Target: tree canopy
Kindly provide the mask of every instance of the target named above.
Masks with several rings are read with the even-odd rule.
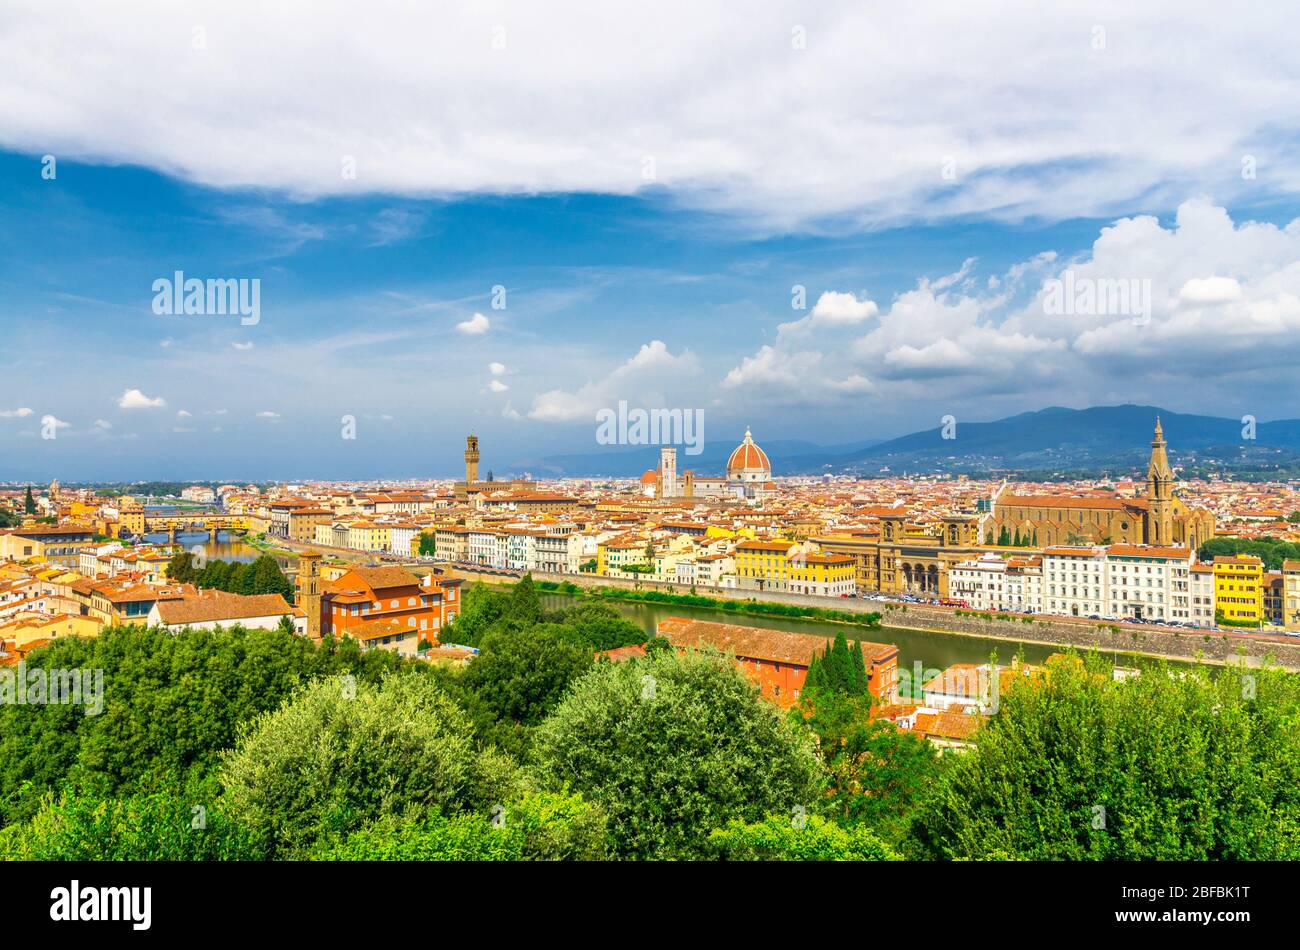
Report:
[[[706,856],[709,831],[735,817],[755,822],[770,813],[788,813],[797,806],[809,807],[820,795],[820,777],[810,735],[783,717],[729,661],[721,657],[661,652],[645,659],[595,665],[573,688],[537,732],[537,757],[541,773],[551,782],[574,789],[602,805],[607,815],[613,852],[625,858],[689,858]]]
[[[999,713],[981,730],[977,747],[947,770],[920,811],[911,836],[919,857],[1006,858],[1041,860],[1210,860],[1295,859],[1300,854],[1300,741],[1294,727],[1300,712],[1300,685],[1294,675],[1276,670],[1223,669],[1213,676],[1203,668],[1154,668],[1121,683],[1073,658],[1054,660],[1045,679],[1019,679],[1002,697]]]

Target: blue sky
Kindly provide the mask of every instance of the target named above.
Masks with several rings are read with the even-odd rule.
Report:
[[[448,42],[442,59],[410,40],[399,8],[377,13],[373,33],[342,49],[326,43],[348,29],[331,3],[306,27],[277,11],[257,37],[240,30],[245,15],[205,6],[201,49],[193,21],[158,8],[144,37],[109,31],[99,57],[86,62],[98,11],[71,27],[31,6],[12,19],[0,49],[16,67],[0,88],[0,479],[410,477],[455,474],[466,432],[480,434],[485,468],[516,473],[545,455],[596,450],[594,411],[618,403],[704,409],[707,439],[737,440],[748,424],[757,438],[843,443],[935,426],[945,413],[977,421],[1053,405],[1147,402],[1179,410],[1276,418],[1300,415],[1289,381],[1300,324],[1300,241],[1293,174],[1295,98],[1267,53],[1279,23],[1185,26],[1183,40],[1219,44],[1224,73],[1252,92],[1243,108],[1164,49],[1179,37],[1114,8],[1101,50],[1089,19],[1070,18],[989,40],[996,68],[965,71],[962,39],[935,39],[925,52],[862,71],[849,39],[877,37],[848,5],[828,4],[817,19],[777,2],[745,27],[715,15],[678,26],[590,22],[563,3],[548,17],[508,3],[437,26],[485,45]],[[233,316],[154,314],[152,283],[179,270],[188,277],[260,280],[261,322],[247,327]],[[1083,278],[1147,281],[1149,315],[1050,313],[1043,288],[1070,268]],[[966,15],[954,6],[943,16],[890,27],[901,44]],[[627,71],[640,36],[659,53],[652,69]],[[807,23],[807,49],[790,50],[791,25]],[[763,114],[770,101],[799,96],[800,106]],[[510,39],[503,50],[488,46],[498,23]],[[356,439],[340,438],[343,416],[356,418]],[[56,418],[55,439],[40,438],[45,416]],[[794,286],[806,288],[806,309],[792,308]],[[55,156],[57,177],[42,177],[44,155]],[[492,287],[505,287],[505,309],[493,309]],[[591,54],[568,62],[563,43]],[[1066,75],[1043,73],[1043,55]]]

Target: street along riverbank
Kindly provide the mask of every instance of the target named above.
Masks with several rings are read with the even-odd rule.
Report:
[[[1300,672],[1300,638],[1276,638],[1185,629],[1164,629],[1148,625],[1128,625],[983,613],[917,605],[885,604],[857,599],[832,600],[794,595],[728,591],[699,593],[688,597],[664,586],[592,577],[534,574],[544,592],[559,596],[600,598],[653,631],[648,624],[668,616],[688,616],[830,636],[842,630],[851,638],[899,643],[901,664],[919,660],[929,668],[952,656],[951,662],[986,662],[993,651],[1004,661],[1022,650],[1027,661],[1036,662],[1064,649],[1093,650],[1112,655],[1118,664],[1153,658],[1214,664],[1241,663],[1251,667],[1270,663]],[[783,604],[850,615],[843,620],[825,616],[780,616],[743,609],[745,605]],[[459,569],[454,573],[489,583],[511,583],[500,575]],[[742,609],[722,609],[726,601],[741,603]],[[869,614],[881,614],[878,625],[870,625]],[[855,614],[863,616],[863,622],[850,622]],[[619,605],[634,605],[644,609],[634,610]]]

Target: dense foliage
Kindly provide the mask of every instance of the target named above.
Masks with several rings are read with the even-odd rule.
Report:
[[[708,832],[734,818],[753,821],[815,802],[821,783],[810,735],[782,716],[727,659],[699,654],[677,655],[661,652],[641,660],[597,665],[579,681],[538,731],[537,750],[541,772],[553,782],[565,784],[604,805],[608,818],[613,852],[632,858],[689,858],[706,856]]]
[[[722,828],[712,830],[709,843],[713,857],[723,860],[776,860],[821,861],[897,860],[899,856],[866,827],[861,825],[845,828],[817,816],[807,816],[797,813],[792,817],[775,815],[750,825],[736,818]]]
[[[513,781],[510,764],[492,754],[474,751],[469,724],[463,712],[430,678],[411,676],[389,676],[377,687],[346,677],[320,681],[306,688],[290,702],[245,726],[236,749],[226,754],[218,772],[230,816],[256,836],[271,856],[301,858],[328,839],[352,834],[373,820],[398,818],[435,809],[446,812],[487,811],[492,802],[504,800]]]
[[[1179,860],[1294,859],[1300,854],[1300,680],[1284,671],[1224,669],[1212,678],[1205,669],[1148,669],[1138,678],[1116,683],[1105,672],[1068,659],[1052,662],[1047,680],[1020,680],[1003,695],[998,715],[980,732],[977,751],[961,758],[944,776],[915,824],[913,838],[920,856],[969,858]]]
[[[466,592],[460,615],[444,632],[442,641],[477,646],[491,633],[524,629],[540,623],[552,624],[554,633],[574,644],[597,652],[644,642],[647,635],[638,625],[623,617],[611,606],[588,601],[580,601],[557,610],[544,610],[537,593],[545,585],[535,585],[530,575],[526,576],[508,591],[476,583]]]
[[[172,580],[183,583],[191,583],[202,589],[215,589],[227,592],[247,595],[279,593],[292,603],[293,586],[273,556],[264,553],[251,563],[229,562],[219,559],[203,560],[202,567],[196,567],[196,557],[190,552],[181,552],[168,562],[167,573]]]
[[[128,792],[167,774],[178,778],[209,775],[221,751],[233,745],[239,723],[279,706],[301,683],[320,677],[349,673],[371,682],[398,664],[392,653],[361,653],[354,640],[328,641],[318,649],[304,639],[276,630],[187,630],[173,634],[158,629],[123,628],[106,630],[96,639],[59,638],[26,657],[26,670],[102,670],[103,712],[88,716],[88,705],[0,705],[0,824],[32,817],[46,794],[59,791],[64,785],[106,795]]]
[[[408,861],[475,860],[595,860],[605,857],[605,830],[602,812],[578,795],[527,792],[511,804],[495,806],[490,815],[462,814],[449,817],[435,810],[416,820],[381,819],[341,841],[321,845],[312,856],[320,860],[397,860]]]
[[[139,861],[144,860],[255,860],[267,856],[252,834],[231,821],[213,804],[214,790],[210,782],[208,789],[185,792],[175,785],[156,791],[131,793],[121,798],[107,798],[69,791],[58,798],[48,798],[31,821],[0,829],[0,858],[11,860]]]
[[[1210,562],[1215,556],[1229,556],[1239,554],[1248,554],[1260,557],[1267,571],[1281,571],[1283,560],[1300,560],[1300,543],[1270,538],[1251,539],[1235,537],[1215,537],[1205,542],[1198,550],[1198,559],[1203,562]]]
[[[255,859],[534,860],[569,859],[884,860],[896,857],[1070,859],[1243,859],[1300,857],[1300,679],[1280,671],[1149,666],[1135,679],[1117,682],[1097,657],[1054,659],[1043,677],[1018,677],[969,751],[939,755],[930,743],[879,718],[860,648],[843,633],[817,656],[795,709],[782,713],[725,656],[676,651],[592,597],[550,608],[527,578],[511,590],[474,585],[447,636],[478,647],[468,666],[440,666],[378,650],[363,654],[352,639],[314,644],[287,631],[109,629],[96,639],[61,638],[28,654],[27,671],[103,670],[103,710],[74,705],[0,705],[0,859],[223,860]],[[602,651],[643,641],[647,656],[613,663]]]

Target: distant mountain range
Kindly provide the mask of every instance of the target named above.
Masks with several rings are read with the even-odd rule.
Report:
[[[1112,474],[1117,476],[1144,471],[1156,416],[1161,418],[1171,460],[1187,477],[1219,472],[1258,477],[1300,477],[1300,419],[1256,423],[1253,440],[1243,437],[1243,420],[1181,413],[1153,406],[1121,405],[1076,409],[1052,407],[990,422],[957,422],[951,438],[945,439],[943,425],[888,440],[865,440],[829,446],[794,440],[760,441],[778,475],[834,473],[870,476],[910,473],[1023,474],[1041,478]],[[658,447],[552,456],[515,465],[543,477],[634,477],[657,466]],[[720,474],[730,453],[741,439],[711,440],[700,456],[688,456],[679,450],[678,471],[692,469],[702,474]]]

